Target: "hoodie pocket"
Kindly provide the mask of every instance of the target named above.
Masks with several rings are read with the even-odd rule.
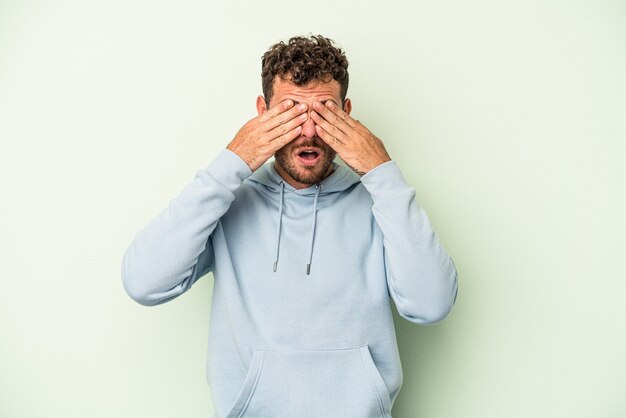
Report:
[[[355,348],[330,350],[304,351],[254,351],[252,361],[245,380],[233,406],[225,418],[261,417],[282,418],[305,417],[386,418],[390,417],[390,398],[384,382],[373,361],[367,345]]]

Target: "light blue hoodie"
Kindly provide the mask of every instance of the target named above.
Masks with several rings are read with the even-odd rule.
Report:
[[[407,186],[395,162],[387,162],[360,178],[343,164],[336,164],[334,173],[317,185],[299,191],[284,182],[269,162],[254,173],[237,155],[225,149],[205,170],[198,171],[196,177],[164,211],[137,234],[124,255],[122,270],[123,284],[128,294],[140,304],[154,305],[171,300],[189,289],[194,282],[211,270],[214,276],[207,361],[207,379],[212,389],[215,417],[319,418],[324,417],[343,418],[388,417],[403,381],[390,304],[391,295],[401,316],[420,325],[437,322],[447,315],[456,299],[457,277],[455,267],[433,230],[425,212],[416,204],[414,188]]]

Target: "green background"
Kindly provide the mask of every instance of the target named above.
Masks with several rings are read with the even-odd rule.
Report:
[[[424,207],[459,270],[460,289],[457,304],[446,322],[423,328],[395,318],[406,381],[394,408],[394,418],[626,417],[626,268],[623,261],[626,251],[626,5],[621,1],[401,1],[232,2],[111,0],[105,2],[0,0],[0,416],[9,418],[158,417],[209,417],[212,409],[204,368],[212,278],[206,277],[180,299],[156,308],[141,308],[124,294],[120,279],[121,256],[136,232],[161,210],[227,144],[241,125],[255,115],[255,98],[260,92],[260,56],[270,44],[295,34],[321,33],[336,39],[350,58],[352,113],[383,140]]]

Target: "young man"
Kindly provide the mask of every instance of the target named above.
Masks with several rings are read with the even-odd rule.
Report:
[[[258,116],[246,123],[226,147],[160,215],[139,232],[124,255],[122,272],[124,286],[129,295],[143,305],[155,305],[173,299],[189,289],[200,278],[212,270],[214,281],[206,377],[212,389],[216,417],[388,417],[403,380],[390,305],[390,295],[402,317],[419,324],[435,323],[448,315],[457,295],[457,275],[453,264],[432,228],[427,215],[415,200],[415,191],[406,184],[396,164],[389,157],[382,142],[362,124],[349,116],[352,106],[346,95],[348,84],[347,61],[343,52],[321,35],[307,38],[297,37],[271,47],[262,58],[263,96],[257,98]],[[345,164],[334,162],[337,154]]]

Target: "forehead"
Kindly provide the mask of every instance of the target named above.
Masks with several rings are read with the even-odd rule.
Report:
[[[292,83],[288,80],[284,80],[276,76],[273,87],[273,94],[269,104],[274,105],[284,100],[289,99],[299,102],[310,104],[315,101],[322,101],[330,99],[340,103],[340,84],[334,79],[328,82],[315,80],[303,86],[299,86]]]

